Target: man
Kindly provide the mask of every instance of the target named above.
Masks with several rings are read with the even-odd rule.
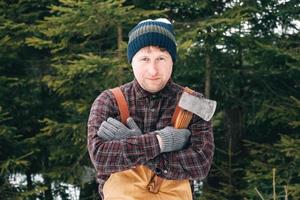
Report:
[[[127,52],[128,60],[132,66],[135,79],[120,87],[128,105],[130,116],[125,125],[121,123],[120,113],[116,99],[110,90],[104,91],[97,97],[92,106],[88,122],[88,148],[91,159],[97,171],[97,177],[99,184],[99,193],[103,199],[153,199],[157,197],[167,199],[192,199],[189,180],[202,180],[207,176],[212,162],[214,147],[211,122],[207,122],[194,115],[187,129],[177,129],[172,127],[171,120],[176,106],[184,88],[174,83],[171,79],[173,64],[176,60],[176,44],[172,24],[166,19],[161,18],[154,20],[145,20],[136,25],[130,32]],[[161,190],[155,194],[148,192],[147,183],[154,175],[163,179]],[[198,93],[193,92],[197,96],[202,96]]]

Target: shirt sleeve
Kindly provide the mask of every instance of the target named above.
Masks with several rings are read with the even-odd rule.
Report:
[[[155,135],[153,134],[147,134],[140,136],[135,136],[128,138],[120,140],[106,141],[97,136],[97,132],[102,122],[106,120],[109,116],[115,118],[119,120],[119,113],[117,105],[115,100],[112,96],[111,92],[105,91],[98,96],[92,105],[88,121],[88,149],[91,160],[94,166],[99,174],[108,175],[115,172],[122,171],[126,170],[138,165],[145,163],[149,160],[157,156],[160,152],[159,144]]]
[[[166,178],[173,179],[192,179],[202,180],[207,176],[211,166],[213,158],[214,152],[214,143],[212,127],[211,122],[204,121],[197,116],[194,116],[193,120],[189,128],[192,134],[191,136],[190,145],[186,148],[182,150],[168,153],[165,154],[164,158],[167,158],[168,162],[164,162],[165,164],[165,174],[163,174]]]

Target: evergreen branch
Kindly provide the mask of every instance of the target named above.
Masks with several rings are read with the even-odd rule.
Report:
[[[257,188],[256,187],[254,188],[257,193],[262,200],[266,200],[264,198]]]

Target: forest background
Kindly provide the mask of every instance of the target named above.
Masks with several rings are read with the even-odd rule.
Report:
[[[165,17],[171,20],[174,24],[177,41],[179,58],[175,65],[174,81],[203,93],[207,97],[218,101],[218,106],[213,121],[216,148],[213,165],[208,177],[196,188],[199,200],[282,199],[300,199],[300,39],[299,30],[300,6],[298,0],[205,0],[201,1],[183,0],[172,1],[160,0],[146,1],[136,0],[0,0],[0,199],[98,199],[97,185],[94,179],[94,172],[86,149],[87,121],[91,104],[101,91],[124,83],[132,79],[132,70],[126,59],[128,32],[138,21],[149,18]]]

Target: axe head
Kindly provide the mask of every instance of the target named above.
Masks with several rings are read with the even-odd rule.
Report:
[[[216,109],[217,102],[215,101],[203,98],[197,97],[186,92],[183,92],[183,93],[179,101],[179,107],[193,113],[197,115],[206,121],[209,121],[212,117]]]

